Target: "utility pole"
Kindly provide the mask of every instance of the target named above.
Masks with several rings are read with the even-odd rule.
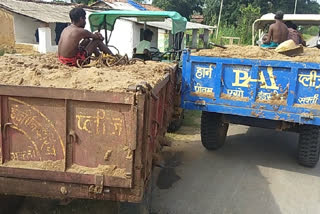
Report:
[[[220,10],[218,20],[218,24],[216,34],[216,40],[218,37],[219,30],[220,24],[220,22],[222,10],[223,4],[223,0],[221,0]]]
[[[294,14],[296,14],[297,2],[297,0],[295,0],[295,3]]]

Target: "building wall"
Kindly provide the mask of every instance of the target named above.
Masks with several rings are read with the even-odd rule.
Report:
[[[134,42],[134,23],[130,21],[124,20],[117,20],[115,24],[109,44],[115,46],[119,51],[121,55],[127,54],[130,58],[131,58],[133,54]]]
[[[18,14],[14,14],[14,25],[15,37],[16,43],[24,43],[37,44],[36,38],[35,35],[37,29],[43,25],[42,23],[34,19],[24,16]],[[55,23],[51,23],[53,24],[49,24],[49,26],[51,30],[51,40],[53,45],[55,45]]]
[[[15,43],[14,36],[14,31],[13,16],[9,13],[4,10],[0,9],[0,31],[0,46],[6,46],[13,47]]]
[[[114,29],[112,33],[111,38],[109,42],[109,45],[115,46],[119,51],[121,55],[125,55],[126,54],[131,58],[133,54],[133,48],[134,48],[133,44],[134,38],[133,27],[134,23],[130,21],[119,19],[118,19],[115,24]],[[85,29],[91,31],[88,17],[93,12],[87,11],[86,12],[86,17],[87,17]],[[117,53],[116,49],[110,48],[113,53]],[[105,34],[104,31],[101,31],[101,33],[105,38]],[[108,36],[110,36],[110,31],[108,31]]]
[[[115,46],[119,51],[121,55],[123,55],[127,54],[129,58],[131,58],[133,54],[133,49],[137,46],[140,41],[140,30],[144,28],[145,27],[141,24],[140,24],[130,21],[122,19],[118,19],[115,24],[114,29],[112,33],[111,38],[109,42],[109,45]],[[154,32],[153,38],[151,42],[151,47],[158,47],[158,30],[159,29],[151,27],[147,27]],[[85,29],[89,30],[90,32],[90,26],[88,18],[91,13],[90,11],[86,11],[87,17],[86,24],[87,22]],[[111,48],[112,53],[116,53],[115,49]],[[101,31],[102,35],[105,37],[104,31]],[[110,36],[110,32],[108,30],[108,36]]]

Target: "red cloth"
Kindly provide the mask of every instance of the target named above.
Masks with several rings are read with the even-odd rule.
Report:
[[[288,28],[288,33],[289,31],[288,36],[288,40],[290,40],[290,39],[294,41],[297,45],[300,44],[301,44],[300,39],[299,32],[297,30],[290,28]]]
[[[73,66],[77,66],[77,61],[78,61],[80,65],[87,57],[87,52],[84,50],[79,50],[75,56],[73,57],[68,57],[70,58],[66,57],[60,56],[58,58],[61,63],[66,65]]]

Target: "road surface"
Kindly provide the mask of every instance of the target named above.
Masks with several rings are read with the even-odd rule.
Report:
[[[154,190],[153,205],[153,212],[159,214],[178,214],[188,213],[199,214],[203,213],[210,214],[222,213],[229,214],[253,214],[260,213],[285,214],[320,213],[320,166],[313,169],[305,168],[297,164],[295,159],[298,135],[294,133],[287,133],[236,125],[232,125],[229,129],[226,145],[218,151],[207,151],[201,146],[199,129],[184,127],[181,132],[182,140],[177,140],[169,151],[176,155],[174,161],[176,166],[171,174],[179,179],[168,188],[158,187]],[[163,180],[168,179],[163,176]]]
[[[311,38],[307,41],[307,45],[308,47],[312,47],[316,46],[317,40],[318,40],[318,36],[316,36]]]
[[[155,168],[153,183],[152,206],[152,214],[267,214],[309,214],[320,213],[320,165],[313,169],[305,168],[297,164],[295,159],[298,135],[294,133],[287,133],[235,125],[230,126],[225,147],[217,151],[206,151],[202,146],[200,140],[199,119],[195,119],[195,123],[190,126],[185,126],[176,134],[168,134],[173,146],[165,149],[163,155],[166,161],[166,168]],[[74,200],[68,205],[61,205],[57,201],[27,198],[0,198],[1,213],[13,213],[24,214],[68,214],[72,213],[81,214],[92,214],[113,213],[112,210],[116,210],[117,204],[103,201]],[[5,204],[11,204],[11,209],[7,212],[3,208]]]

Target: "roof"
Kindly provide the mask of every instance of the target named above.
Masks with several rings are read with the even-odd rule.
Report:
[[[202,15],[195,14],[191,16],[191,20],[192,22],[201,23],[204,21],[204,16]]]
[[[139,9],[138,9],[132,5],[126,2],[108,2],[105,0],[102,0],[98,1],[90,5],[91,6],[95,6],[100,4],[103,3],[107,5],[109,7],[116,10],[128,10],[139,11]]]
[[[192,22],[188,22],[187,24],[187,28],[186,28],[187,30],[198,29],[203,29],[212,30],[218,27],[214,26],[212,26],[196,23]]]
[[[139,10],[144,11],[148,10],[142,6],[134,1],[132,0],[127,0],[128,3],[133,6]]]
[[[11,12],[15,13],[35,19],[47,23],[53,23],[57,22],[66,23],[70,23],[69,12],[74,6],[73,4],[59,3],[51,3],[41,2],[29,1],[7,0],[0,0],[0,8],[2,8]]]
[[[283,20],[286,21],[291,21],[296,24],[299,25],[320,25],[320,14],[285,14]],[[256,20],[254,24],[255,28],[261,28],[267,24],[273,23],[275,21],[274,16],[276,15],[272,13],[268,13],[268,14],[263,15],[260,19]]]
[[[157,7],[150,4],[144,4],[138,3],[147,10],[150,11],[165,11],[162,9]]]
[[[150,26],[166,30],[170,31],[172,28],[172,21],[170,19],[166,19],[164,22],[147,22],[146,24]],[[187,22],[186,29],[187,30],[199,29],[203,29],[212,30],[216,28],[216,26],[210,26],[196,23],[192,22]]]
[[[115,22],[119,18],[137,18],[137,22],[143,21],[150,23],[151,21],[158,22],[165,22],[166,17],[171,19],[170,31],[171,30],[173,34],[180,32],[184,32],[186,28],[187,20],[186,18],[181,16],[179,13],[172,11],[134,11],[112,10],[108,10],[110,11],[96,12],[92,13],[89,17],[90,26],[92,31],[103,29],[107,28],[109,30],[113,30]]]

